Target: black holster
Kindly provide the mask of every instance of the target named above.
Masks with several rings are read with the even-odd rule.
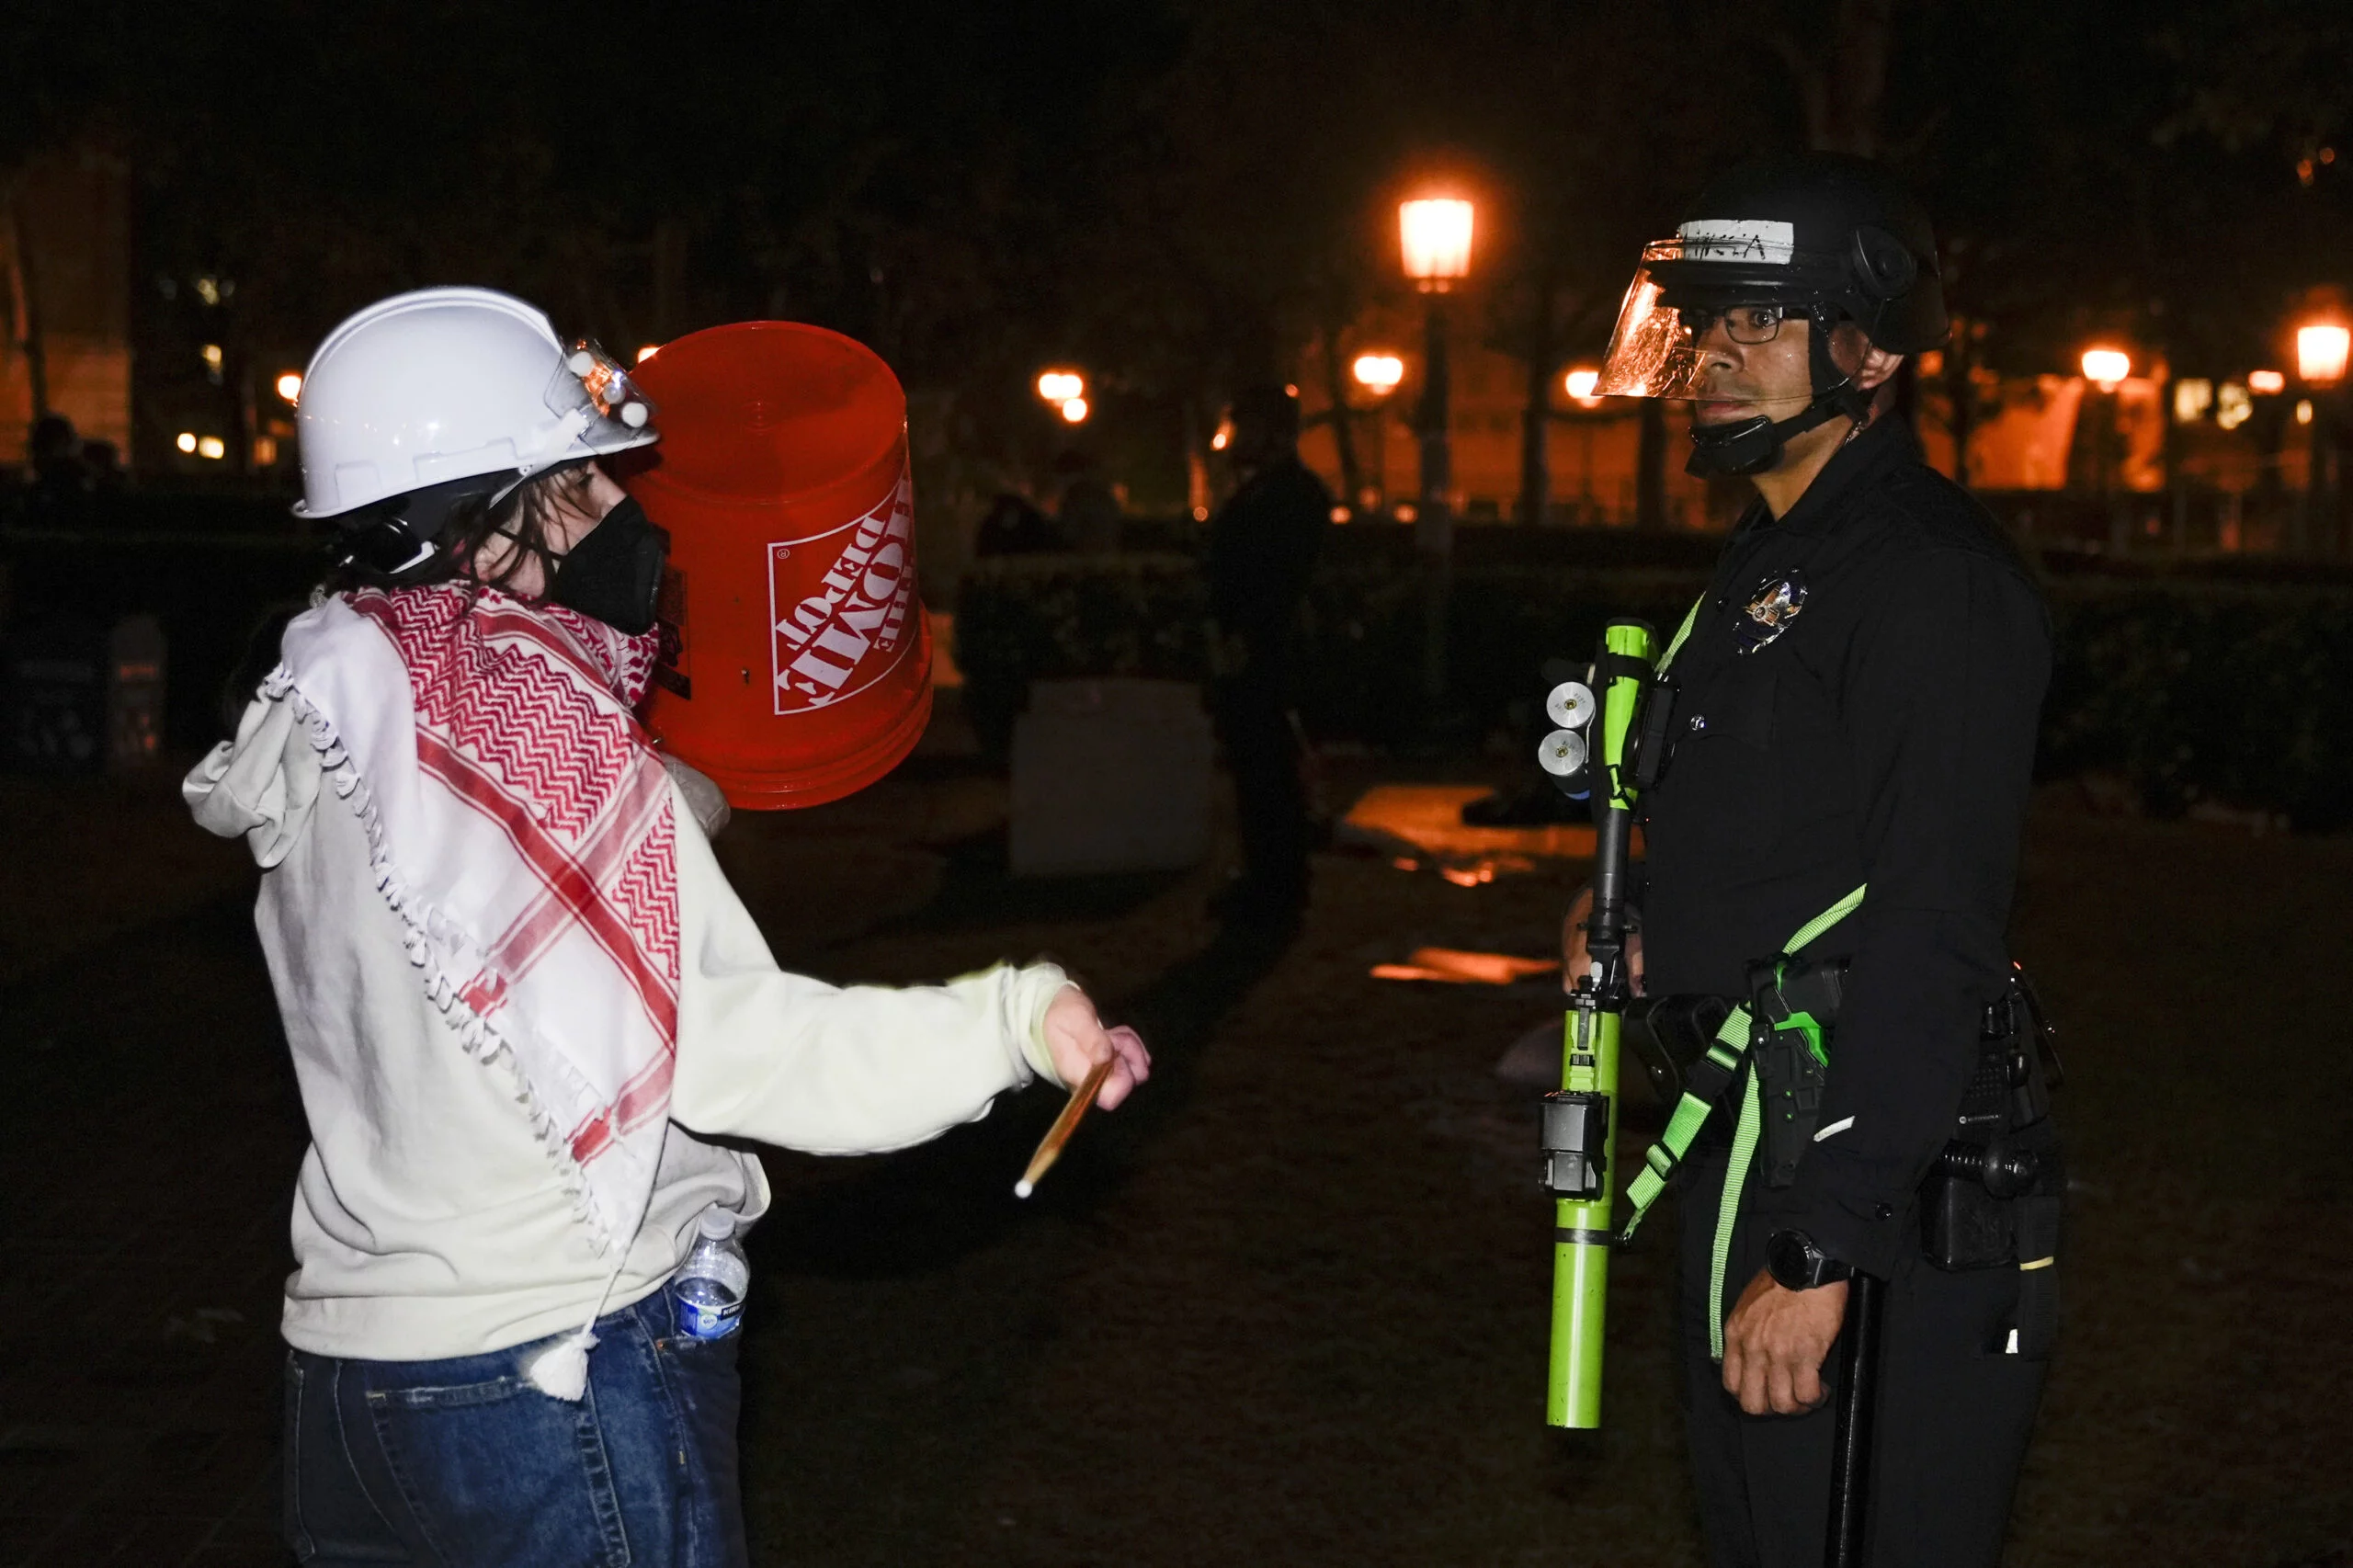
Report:
[[[1950,1272],[2016,1266],[2020,1271],[2020,1292],[2015,1324],[2016,1353],[2032,1359],[2048,1356],[2057,1325],[2057,1269],[2065,1177],[2060,1145],[2049,1117],[2049,1094],[2062,1075],[2045,1020],[2022,971],[2015,971],[2004,996],[1987,1009],[1981,1031],[1981,1053],[1956,1121],[1954,1135],[1932,1165],[1918,1192],[1923,1256],[1935,1267]]]
[[[1785,959],[1750,967],[1751,1062],[1758,1080],[1762,1114],[1762,1176],[1767,1188],[1785,1189],[1794,1183],[1798,1165],[1818,1129],[1826,1085],[1828,1055],[1843,995],[1847,960],[1830,960],[1816,963]]]

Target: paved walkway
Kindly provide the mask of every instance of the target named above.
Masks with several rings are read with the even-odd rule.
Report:
[[[278,1301],[287,1265],[286,1207],[302,1142],[300,1114],[250,928],[249,898],[232,894],[54,965],[0,995],[0,1052],[8,1087],[0,1119],[0,1250],[8,1260],[0,1276],[0,1564],[277,1564]]]

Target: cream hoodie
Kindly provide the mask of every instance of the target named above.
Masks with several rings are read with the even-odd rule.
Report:
[[[402,922],[376,888],[361,821],[324,782],[322,764],[290,701],[260,699],[182,787],[198,824],[223,837],[244,835],[264,873],[256,916],[312,1131],[294,1200],[283,1335],[294,1347],[330,1357],[426,1360],[504,1349],[580,1327],[613,1266],[597,1254],[506,1070],[470,1056],[428,998],[404,949]],[[935,988],[836,987],[780,971],[700,835],[676,834],[682,971],[671,1119],[650,1208],[607,1306],[619,1309],[662,1287],[693,1244],[699,1216],[714,1204],[756,1220],[770,1199],[757,1157],[705,1141],[722,1134],[822,1153],[877,1152],[913,1144],[985,1113],[995,1094],[1053,1073],[1041,1031],[1046,1008],[1066,981],[1053,965],[1003,966]],[[674,783],[674,806],[683,825],[698,817]]]

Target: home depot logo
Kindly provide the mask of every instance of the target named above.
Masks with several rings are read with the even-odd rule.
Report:
[[[890,672],[913,642],[908,634],[915,585],[910,476],[904,466],[894,488],[874,509],[824,535],[769,544],[773,710],[779,715],[821,708],[855,694]]]

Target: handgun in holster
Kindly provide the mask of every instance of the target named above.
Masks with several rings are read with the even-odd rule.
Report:
[[[1826,1083],[1830,1044],[1842,997],[1847,963],[1843,959],[1813,962],[1783,958],[1751,964],[1748,971],[1751,1040],[1748,1055],[1757,1077],[1762,1110],[1762,1160],[1764,1183],[1769,1188],[1786,1188],[1795,1181],[1797,1165],[1818,1128]]]

